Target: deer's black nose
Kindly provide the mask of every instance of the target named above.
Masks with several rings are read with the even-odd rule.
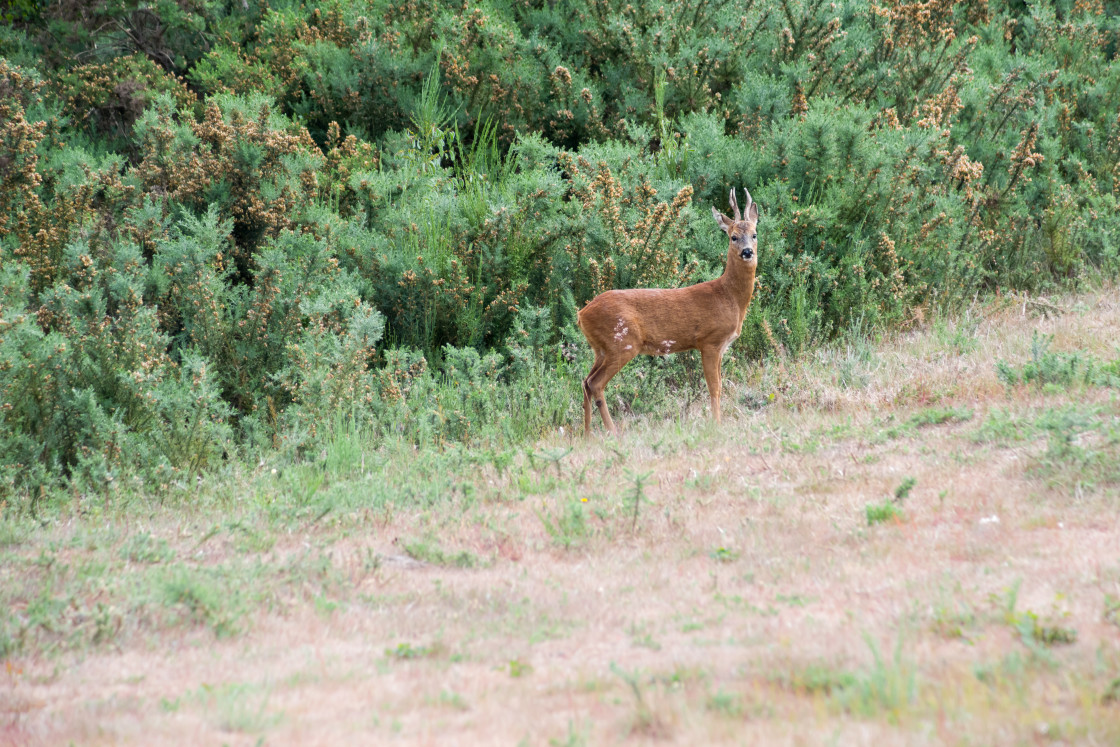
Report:
[[[743,249],[740,255],[743,260],[747,260],[751,259],[753,255],[753,251],[750,249]]]

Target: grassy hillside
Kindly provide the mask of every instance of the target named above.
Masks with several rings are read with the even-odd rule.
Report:
[[[558,432],[522,449],[387,447],[375,432],[337,427],[314,462],[293,466],[282,454],[191,487],[190,500],[167,503],[155,493],[125,503],[73,493],[50,526],[11,518],[0,526],[0,697],[3,734],[17,743],[228,744],[387,743],[603,744],[616,742],[702,744],[1115,744],[1120,737],[1120,555],[1120,348],[1120,305],[1113,287],[1073,296],[1006,295],[908,333],[844,339],[797,359],[782,358],[732,379],[736,404],[719,429],[682,399],[657,415],[635,417],[621,438],[586,441]]]
[[[726,371],[730,377],[856,332],[909,327],[991,292],[1042,292],[1116,274],[1120,230],[1120,4],[1113,2],[836,3],[813,0],[626,3],[616,0],[455,3],[183,0],[10,1],[0,11],[0,378],[0,505],[6,515],[37,516],[77,499],[83,510],[134,499],[189,502],[200,479],[208,483],[281,453],[285,464],[313,464],[356,431],[393,449],[508,451],[578,420],[578,383],[590,358],[573,324],[575,310],[604,288],[684,285],[715,276],[726,255],[708,207],[725,207],[729,188],[747,186],[761,207],[759,289]],[[696,390],[696,362],[684,357],[628,370],[611,389],[627,414],[659,414]],[[769,394],[741,389],[744,407]]]

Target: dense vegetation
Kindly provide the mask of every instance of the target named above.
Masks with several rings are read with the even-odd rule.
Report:
[[[1120,262],[1120,2],[838,2],[782,0],[495,0],[464,4],[386,0],[263,2],[257,0],[7,0],[0,29],[0,504],[24,509],[58,489],[97,495],[130,486],[168,492],[228,462],[275,450],[309,461],[340,421],[378,438],[430,443],[517,441],[575,421],[587,354],[574,322],[575,309],[604,288],[689,284],[721,273],[726,247],[707,206],[726,207],[728,187],[747,186],[761,207],[759,289],[730,364],[796,351],[850,330],[915,323],[982,292],[1045,287],[1116,272]],[[635,411],[689,380],[689,359],[630,366],[615,389]]]

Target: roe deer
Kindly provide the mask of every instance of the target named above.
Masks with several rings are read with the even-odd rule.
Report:
[[[757,264],[757,233],[758,209],[747,190],[745,218],[740,212],[733,188],[730,192],[730,205],[734,213],[734,220],[711,208],[716,221],[730,239],[725,269],[720,278],[683,288],[611,290],[594,297],[578,314],[578,324],[594,353],[594,363],[583,383],[585,436],[590,434],[592,401],[597,405],[605,426],[612,434],[617,432],[604,399],[604,387],[637,354],[660,356],[695,349],[700,350],[714,418],[720,423],[721,361],[723,354],[740,333],[753,294]]]

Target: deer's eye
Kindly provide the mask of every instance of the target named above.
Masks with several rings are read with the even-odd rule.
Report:
[[[751,238],[753,239],[757,239],[757,234],[753,234]]]

